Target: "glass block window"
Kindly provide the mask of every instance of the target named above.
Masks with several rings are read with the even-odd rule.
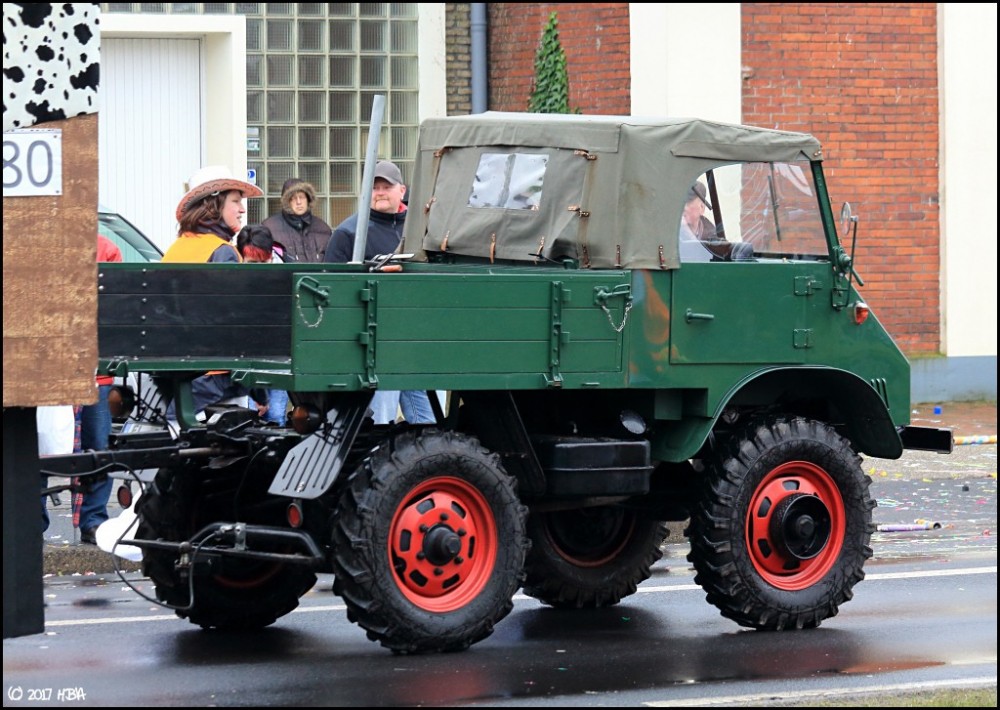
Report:
[[[270,52],[278,52],[284,50],[292,50],[293,26],[292,20],[276,19],[269,19],[266,21],[267,33],[267,50]]]
[[[325,51],[325,23],[320,20],[299,20],[298,25],[298,47],[299,51]]]
[[[267,85],[270,87],[292,87],[294,83],[293,57],[281,55],[271,55],[267,57]]]
[[[100,5],[103,12],[182,14],[238,14],[247,18],[247,166],[255,170],[266,199],[248,201],[248,222],[259,222],[280,209],[280,187],[290,176],[308,180],[317,190],[314,212],[334,226],[356,210],[374,95],[387,97],[378,157],[396,161],[405,176],[410,175],[417,142],[419,92],[417,3],[109,3]]]
[[[326,159],[330,156],[327,147],[327,129],[323,127],[298,128],[298,155],[300,159]],[[318,188],[318,184],[313,186]]]
[[[326,61],[325,57],[317,56],[300,56],[298,59],[298,83],[299,87],[325,87],[325,73]]]
[[[269,157],[292,158],[294,151],[295,144],[294,139],[294,129],[290,127],[269,127],[267,131],[267,150]]]
[[[299,113],[298,115],[299,123],[325,123],[326,114],[325,113],[327,98],[325,92],[317,91],[304,91],[299,93]]]

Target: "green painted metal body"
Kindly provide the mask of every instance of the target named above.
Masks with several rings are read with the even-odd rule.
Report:
[[[228,369],[239,382],[307,393],[403,390],[592,392],[593,405],[625,407],[644,417],[655,460],[682,461],[698,453],[727,408],[807,410],[841,428],[860,452],[891,458],[903,453],[897,429],[909,423],[909,364],[875,316],[857,324],[853,305],[861,303],[850,257],[839,241],[821,167],[819,143],[809,135],[696,121],[647,121],[618,117],[565,117],[489,114],[431,121],[422,130],[410,205],[403,250],[417,254],[397,272],[372,271],[367,265],[102,265],[101,354],[105,371],[187,372]],[[709,187],[721,238],[724,216],[730,249],[740,242],[754,249],[751,261],[685,261],[681,223],[685,193],[696,179]]]
[[[839,402],[845,419],[853,419],[859,407],[865,420],[881,421],[886,431],[909,422],[909,364],[874,316],[858,326],[850,310],[831,306],[834,277],[828,264],[814,262],[691,264],[677,270],[586,270],[545,267],[458,266],[413,264],[401,273],[369,273],[355,268],[264,266],[291,272],[291,297],[274,299],[285,304],[288,329],[253,324],[258,312],[247,309],[246,352],[237,357],[187,356],[193,338],[219,339],[219,330],[211,324],[192,329],[190,317],[156,325],[140,315],[145,329],[174,329],[177,357],[145,357],[139,347],[133,353],[104,353],[106,370],[193,373],[224,368],[245,384],[277,387],[297,392],[347,392],[370,389],[634,391],[634,408],[651,421],[655,458],[680,461],[696,453],[725,407],[734,399],[759,406],[809,392]],[[163,294],[163,303],[187,303],[190,310],[216,312],[221,304],[204,293]],[[285,332],[287,355],[254,356],[253,340]],[[859,432],[855,437],[864,449],[890,456],[898,442]],[[183,268],[175,265],[147,265],[141,268],[146,284],[160,271],[169,276]],[[254,284],[250,266],[208,267],[234,270]],[[107,265],[107,273],[138,269],[132,265]],[[149,294],[150,311],[162,310]]]

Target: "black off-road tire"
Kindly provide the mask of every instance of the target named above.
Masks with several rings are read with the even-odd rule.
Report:
[[[853,587],[864,578],[863,564],[871,557],[872,512],[876,505],[869,492],[871,480],[861,469],[860,459],[848,442],[825,423],[793,417],[755,424],[732,437],[721,456],[708,468],[700,502],[693,509],[688,532],[692,548],[688,556],[696,571],[695,581],[705,589],[708,601],[720,609],[722,615],[746,627],[763,630],[813,628],[837,614],[841,605],[853,597]]]
[[[142,570],[154,584],[157,599],[175,610],[176,615],[202,627],[231,631],[253,630],[268,626],[297,607],[300,599],[316,582],[316,575],[306,567],[291,564],[242,560],[223,560],[211,574],[200,573],[194,576],[192,605],[192,585],[190,579],[181,575],[175,566],[177,556],[173,552],[145,550],[143,554]],[[192,534],[212,520],[208,512],[199,510],[199,488],[195,474],[189,471],[179,472],[161,469],[153,483],[137,502],[138,525],[136,539],[177,541],[188,540]]]
[[[669,532],[663,522],[649,519],[629,509],[611,506],[531,514],[528,523],[528,534],[532,544],[525,566],[526,574],[523,592],[553,607],[564,609],[590,609],[610,606],[619,603],[621,599],[636,592],[638,584],[650,576],[652,565],[662,557],[661,544]]]
[[[518,500],[515,480],[504,471],[498,456],[487,452],[473,436],[427,429],[404,432],[381,446],[349,477],[334,514],[333,538],[334,592],[344,599],[350,620],[365,629],[369,638],[399,654],[408,654],[462,650],[490,635],[495,625],[513,609],[512,599],[523,578],[523,566],[528,544],[525,532],[526,509]]]

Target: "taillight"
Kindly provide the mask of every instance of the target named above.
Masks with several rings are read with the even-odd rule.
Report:
[[[869,308],[866,303],[859,301],[854,304],[854,319],[856,324],[860,325],[869,317]]]
[[[301,528],[303,521],[303,511],[301,505],[298,501],[294,501],[286,507],[286,518],[288,523],[292,528],[297,529]]]
[[[133,500],[132,492],[130,486],[123,484],[117,490],[116,497],[119,504],[124,510],[131,507]]]

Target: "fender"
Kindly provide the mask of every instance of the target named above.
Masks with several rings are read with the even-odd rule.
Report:
[[[903,443],[884,399],[872,384],[852,373],[838,368],[805,366],[771,368],[753,373],[739,382],[721,397],[712,410],[712,416],[703,418],[687,416],[678,421],[658,422],[653,437],[653,457],[658,460],[678,462],[694,457],[705,444],[726,409],[732,407],[744,410],[778,408],[790,414],[822,419],[842,430],[856,451],[881,458],[896,459],[903,454]]]

